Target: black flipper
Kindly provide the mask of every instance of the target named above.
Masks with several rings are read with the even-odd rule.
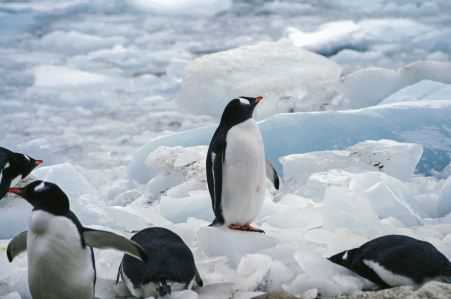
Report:
[[[8,262],[12,262],[15,257],[26,251],[27,247],[27,231],[24,231],[19,234],[13,238],[10,242],[7,247],[7,252]]]
[[[208,187],[211,198],[213,211],[214,211],[215,217],[214,221],[209,225],[212,226],[220,225],[224,224],[224,220],[222,212],[221,196],[222,194],[222,182],[223,164],[225,160],[225,152],[226,146],[225,135],[221,130],[217,130],[214,135],[210,144],[209,149],[207,155],[206,163],[207,179]]]
[[[85,241],[87,245],[94,248],[109,249],[113,249],[121,251],[138,259],[142,261],[147,261],[147,255],[144,249],[137,243],[124,237],[111,232],[104,231],[84,228],[83,235]]]
[[[266,160],[266,175],[268,179],[272,182],[276,190],[279,190],[280,182],[280,180],[277,172],[273,166],[271,162],[272,161]]]

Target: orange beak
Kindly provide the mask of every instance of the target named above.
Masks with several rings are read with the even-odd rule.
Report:
[[[257,104],[263,100],[263,97],[262,96],[258,96],[254,99],[256,99],[256,102]]]
[[[39,166],[45,162],[42,160],[35,160],[35,165],[38,166]]]

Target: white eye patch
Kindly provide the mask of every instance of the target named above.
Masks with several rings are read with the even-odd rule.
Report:
[[[36,192],[40,192],[46,189],[46,187],[44,183],[45,182],[42,182],[34,188],[35,193]]]
[[[6,162],[4,168],[4,170],[8,169],[10,167],[10,163],[8,162]]]
[[[29,156],[25,155],[24,155],[27,160],[30,161],[31,161],[31,158]]]
[[[239,98],[240,102],[245,105],[250,105],[250,101],[247,99],[243,98]]]

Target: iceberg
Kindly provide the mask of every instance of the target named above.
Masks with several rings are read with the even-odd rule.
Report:
[[[342,69],[334,62],[319,55],[295,46],[288,39],[277,42],[262,42],[255,45],[242,47],[200,57],[196,59],[187,66],[181,89],[176,98],[177,103],[187,111],[197,114],[205,114],[219,117],[225,106],[231,99],[241,96],[263,96],[265,99],[255,111],[256,118],[260,119],[276,113],[302,111],[325,110],[336,93],[334,85],[338,80]]]

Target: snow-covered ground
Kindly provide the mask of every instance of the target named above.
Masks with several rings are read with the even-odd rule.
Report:
[[[0,2],[0,111],[2,115],[0,144],[45,160],[45,166],[34,172],[34,176],[56,182],[70,195],[73,208],[84,224],[116,231],[125,235],[149,225],[168,227],[179,233],[192,249],[206,286],[194,292],[174,293],[174,298],[249,298],[260,292],[282,290],[315,298],[315,294],[332,295],[351,292],[367,287],[368,283],[346,270],[327,262],[324,257],[384,234],[401,233],[430,241],[451,259],[451,3],[446,0],[424,1],[382,0],[372,1],[216,0],[47,0],[25,1],[14,0]],[[267,232],[264,236],[207,227],[212,216],[205,180],[204,158],[210,135],[228,98],[241,95],[266,97],[256,112],[268,155],[283,176],[282,189],[276,193],[269,184],[265,205],[256,223]],[[26,257],[8,264],[4,248],[12,236],[26,227],[30,209],[25,203],[6,197],[0,204],[0,299],[29,298],[26,282]],[[99,278],[97,297],[110,299],[124,290],[112,287],[121,255],[110,251],[96,251]]]

